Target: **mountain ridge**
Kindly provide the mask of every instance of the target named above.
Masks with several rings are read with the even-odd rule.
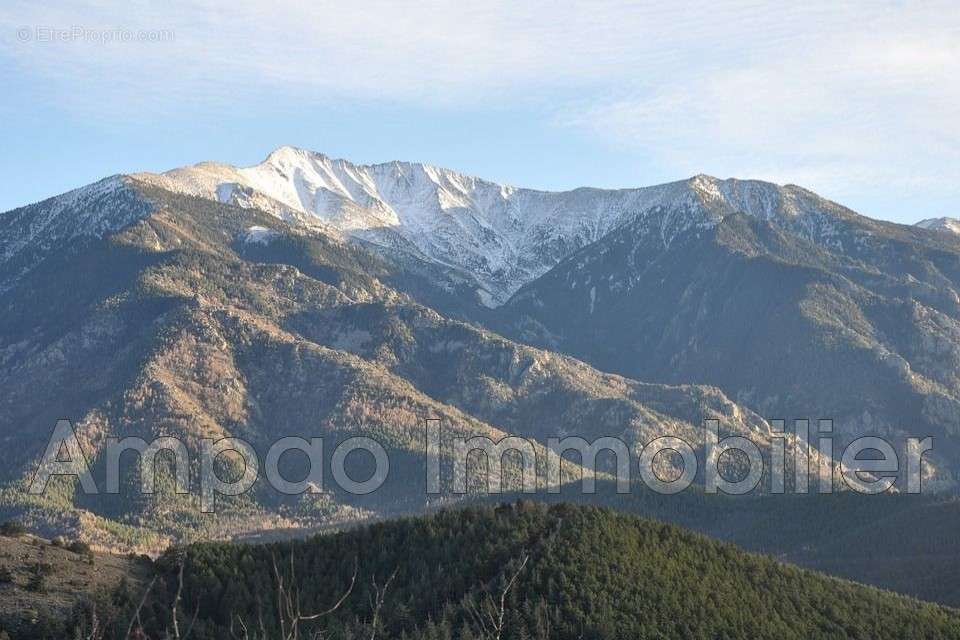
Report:
[[[243,168],[208,162],[141,177],[171,190],[268,211],[280,218],[321,225],[371,242],[375,246],[405,249],[443,265],[460,269],[476,279],[482,299],[490,306],[499,306],[522,285],[537,278],[575,251],[595,241],[625,222],[659,207],[684,208],[696,217],[689,224],[713,225],[721,217],[739,210],[766,220],[782,217],[800,226],[814,224],[807,219],[825,211],[831,216],[858,215],[794,184],[783,186],[757,180],[719,179],[701,173],[688,179],[645,187],[610,189],[583,187],[566,191],[545,191],[504,185],[429,164],[399,161],[362,165],[285,145],[275,150],[260,164]]]
[[[209,160],[159,173],[122,174],[1,215],[35,209],[54,200],[88,194],[104,181],[118,183],[135,178],[175,192],[265,211],[288,222],[322,231],[332,237],[350,237],[367,242],[376,250],[426,262],[474,284],[478,301],[489,307],[502,306],[521,286],[538,278],[574,252],[594,242],[621,225],[665,207],[678,213],[660,231],[665,244],[688,226],[711,227],[725,216],[741,212],[760,219],[779,221],[818,242],[832,243],[831,220],[863,216],[799,186],[733,178],[721,179],[704,174],[652,186],[611,189],[584,187],[563,191],[537,190],[502,184],[425,163],[400,161],[361,164],[290,146],[280,146],[260,163],[246,168]]]
[[[712,387],[650,384],[600,372],[568,356],[514,342],[474,323],[446,317],[418,300],[439,300],[427,279],[354,243],[278,219],[265,212],[172,192],[126,177],[123,189],[133,189],[149,212],[114,232],[50,245],[37,267],[14,279],[4,295],[0,328],[0,429],[6,445],[0,452],[7,473],[0,478],[0,512],[15,515],[44,532],[72,531],[94,544],[142,550],[186,536],[238,534],[269,527],[309,527],[350,519],[421,510],[429,501],[412,478],[422,478],[423,419],[443,418],[447,435],[525,436],[541,451],[554,429],[590,437],[617,434],[632,448],[669,433],[702,448],[701,417],[720,418],[726,431],[750,436],[767,452],[771,443],[768,423]],[[215,518],[196,514],[195,496],[137,495],[135,467],[124,476],[122,497],[90,497],[65,487],[38,497],[21,492],[54,423],[64,417],[72,419],[93,463],[102,466],[105,437],[177,435],[195,448],[199,437],[241,436],[264,450],[280,427],[305,436],[324,435],[336,441],[351,435],[374,435],[396,456],[390,485],[366,499],[335,492],[289,500],[260,490],[225,504]],[[507,464],[507,484],[518,478],[518,465]],[[657,465],[669,472],[678,462],[665,456]],[[42,218],[51,206],[42,202],[34,212]]]
[[[600,370],[659,385],[707,384],[758,415],[832,406],[823,383],[790,404],[777,403],[776,389],[760,388],[748,377],[733,386],[728,361],[703,360],[693,346],[710,335],[683,335],[686,330],[707,331],[708,325],[685,322],[702,314],[704,282],[694,281],[673,290],[689,292],[661,319],[644,325],[632,306],[608,307],[610,301],[628,302],[636,291],[655,292],[664,275],[688,273],[698,280],[715,276],[695,267],[713,252],[723,270],[746,273],[767,264],[767,284],[747,287],[754,297],[764,290],[780,295],[785,289],[774,282],[777,273],[790,274],[830,294],[831,313],[846,313],[845,295],[896,297],[890,311],[903,315],[899,296],[908,295],[929,318],[910,346],[920,359],[881,337],[892,329],[862,320],[864,336],[880,341],[872,355],[899,378],[921,377],[909,387],[909,407],[922,405],[921,416],[949,438],[949,418],[960,403],[950,391],[953,379],[946,368],[960,351],[950,336],[960,302],[952,283],[960,272],[954,252],[960,246],[947,235],[871,220],[800,187],[705,176],[651,187],[611,191],[586,189],[555,193],[507,187],[422,164],[394,162],[363,166],[284,146],[254,167],[239,169],[211,162],[161,173],[117,176],[0,216],[0,246],[4,247],[0,284],[9,290],[27,275],[30,288],[44,286],[29,270],[43,261],[68,270],[70,257],[116,243],[143,256],[131,263],[130,282],[152,282],[167,300],[193,299],[182,323],[191,345],[200,344],[212,356],[215,348],[189,328],[192,323],[213,324],[223,336],[237,331],[234,318],[226,325],[217,315],[234,306],[226,292],[247,287],[229,280],[254,269],[281,268],[324,289],[315,302],[283,302],[268,318],[252,315],[255,326],[275,325],[279,341],[302,340],[337,354],[329,365],[340,368],[344,357],[386,368],[391,384],[409,384],[426,394],[425,401],[448,404],[505,431],[530,428],[534,403],[503,404],[520,383],[494,364],[444,350],[459,388],[430,382],[438,362],[435,341],[454,331],[458,342],[527,359],[515,341],[582,359]],[[507,238],[502,225],[511,221],[533,223],[514,235],[535,242],[540,224],[597,222],[588,215],[599,210],[601,222],[564,245],[551,245],[523,275],[530,279],[491,314],[483,309],[496,299],[477,294],[484,286],[468,262],[440,261],[423,240],[436,229],[422,222],[432,216],[448,226],[439,236],[452,243],[474,239],[473,230],[488,229],[493,247]],[[904,267],[884,256],[891,243],[909,243],[944,254],[910,261],[903,279],[883,276],[883,269]],[[506,336],[470,335],[411,309],[411,301]],[[650,360],[649,368],[630,368],[580,344],[588,338],[608,340],[607,352]],[[879,422],[839,415],[842,433],[854,435],[899,418],[881,412]],[[271,291],[258,272],[246,294],[273,308],[287,293]],[[644,334],[655,337],[667,328],[657,354],[634,350],[636,328],[645,326]],[[249,411],[216,403],[209,421],[246,419]],[[376,209],[376,224],[399,222],[399,227],[349,228]],[[622,319],[629,336],[594,323],[596,318]],[[721,282],[717,300],[737,298],[732,283]],[[835,329],[845,321],[822,314],[819,299],[810,307]],[[341,204],[363,202],[365,210],[328,208],[332,196]],[[10,343],[5,359],[19,363],[23,347]],[[194,271],[215,256],[229,267]],[[573,368],[555,380],[595,377]],[[670,256],[672,267],[655,276],[661,256]],[[730,330],[734,335],[754,321],[741,317]],[[506,196],[524,198],[529,208],[513,208]],[[820,358],[806,366],[843,369]],[[891,387],[889,380],[871,373],[866,379]],[[226,306],[210,313],[204,297]],[[495,397],[507,414],[483,404]],[[948,346],[931,350],[928,341],[943,339]],[[12,336],[28,339],[14,319]],[[693,425],[700,419],[687,411],[682,421]],[[790,335],[772,342],[793,348]],[[673,300],[664,290],[650,300]],[[480,381],[482,403],[471,394]],[[405,214],[415,232],[403,231]],[[568,228],[551,228],[555,240]],[[425,202],[437,206],[409,212]],[[551,288],[547,298],[535,292]]]

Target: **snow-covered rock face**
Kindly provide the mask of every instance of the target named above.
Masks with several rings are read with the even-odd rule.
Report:
[[[275,230],[260,226],[250,226],[243,235],[243,242],[250,244],[268,245],[281,235]]]
[[[652,210],[667,208],[678,212],[661,232],[665,243],[688,227],[714,224],[725,215],[738,210],[768,220],[781,218],[795,225],[809,225],[808,217],[830,215],[830,207],[841,208],[805,190],[756,181],[722,180],[702,175],[681,182],[636,189],[606,190],[583,188],[565,192],[548,192],[510,187],[424,164],[400,162],[360,165],[291,147],[280,147],[258,165],[244,169],[210,162],[179,169],[155,177],[164,187],[241,206],[262,209],[282,218],[326,226],[385,247],[411,252],[471,274],[481,287],[481,298],[495,306],[506,301],[520,286],[538,277],[577,250],[599,239],[620,224]]]
[[[21,223],[14,229],[20,233],[5,233],[0,239],[0,263],[7,261],[28,245],[38,241],[48,242],[83,235],[99,236],[125,222],[107,215],[113,203],[111,196],[124,188],[121,176],[113,176],[92,184],[7,213],[2,221],[13,230],[15,220]]]
[[[922,228],[930,230],[946,232],[960,235],[960,219],[945,217],[926,219],[916,223],[916,226]]]
[[[0,214],[0,266],[4,272],[0,282],[0,289],[5,288],[37,264],[45,253],[62,249],[78,238],[100,238],[133,222],[149,212],[151,206],[136,194],[125,177],[116,175],[40,202]]]

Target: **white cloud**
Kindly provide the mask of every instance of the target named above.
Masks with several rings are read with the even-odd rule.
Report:
[[[818,22],[808,24],[793,37],[747,61],[725,61],[712,71],[636,92],[628,90],[606,100],[559,110],[556,119],[562,125],[589,130],[623,145],[654,149],[663,161],[686,173],[720,167],[730,174],[801,183],[837,194],[879,184],[947,189],[960,195],[956,177],[960,159],[960,120],[954,116],[960,106],[960,5],[926,8],[890,7],[871,15],[847,16],[847,22],[832,20],[830,29],[817,30]]]
[[[804,36],[796,30],[827,24],[836,16],[816,8],[771,10],[752,2],[693,4],[677,9],[655,3],[642,6],[627,2],[428,2],[302,3],[289,0],[216,2],[117,3],[105,2],[41,3],[13,0],[0,7],[0,17],[9,25],[145,30],[168,29],[175,31],[174,43],[23,43],[10,36],[3,41],[3,53],[28,70],[59,83],[90,82],[109,94],[128,96],[136,90],[161,100],[172,91],[201,90],[202,98],[232,88],[269,86],[322,89],[341,95],[363,95],[424,102],[453,101],[519,88],[608,90],[620,86],[644,87],[678,82],[772,54]]]
[[[9,26],[145,30],[168,29],[176,34],[173,43],[20,42],[12,36],[0,40],[0,55],[21,72],[39,80],[65,108],[106,118],[185,108],[225,108],[248,101],[379,100],[430,107],[539,106],[556,124],[640,150],[680,173],[707,171],[801,182],[836,192],[845,185],[891,180],[933,184],[958,166],[960,142],[960,6],[955,2],[914,4],[909,2],[805,3],[801,6],[745,1],[691,3],[569,2],[425,2],[303,3],[290,0],[214,2],[32,2],[13,0],[0,6],[0,21]]]

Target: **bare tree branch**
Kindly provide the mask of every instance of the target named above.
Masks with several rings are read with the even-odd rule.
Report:
[[[498,601],[494,601],[493,596],[488,592],[483,600],[479,604],[470,602],[466,604],[467,612],[479,627],[483,637],[495,640],[500,640],[504,630],[507,598],[514,585],[527,564],[530,556],[525,552],[518,567],[507,580],[505,585],[499,595]]]
[[[196,603],[194,612],[189,625],[183,637],[183,640],[188,640],[191,635],[199,613],[200,604],[198,599]]]
[[[179,624],[177,618],[177,608],[182,596],[185,559],[180,560],[178,572],[178,586],[171,608],[171,614],[174,637],[176,640],[180,640]]]
[[[383,606],[388,589],[395,578],[399,568],[395,568],[382,587],[378,586],[376,576],[373,577],[372,582],[374,593],[371,600],[371,604],[373,611],[370,640],[375,640],[381,611]]]
[[[275,554],[272,558],[272,563],[276,584],[276,606],[281,640],[299,640],[300,623],[318,619],[328,615],[340,608],[350,595],[354,588],[358,571],[358,561],[354,559],[354,570],[348,588],[330,608],[320,612],[306,615],[302,613],[300,597],[300,591],[295,572],[295,560],[291,550],[288,587],[284,574],[280,569]],[[262,630],[265,639],[267,633]],[[263,625],[261,618],[261,630]]]
[[[331,614],[341,607],[342,605],[351,594],[354,588],[358,572],[358,563],[356,557],[354,560],[354,569],[347,589],[336,603],[328,609],[319,613],[308,616],[303,616],[301,620],[313,620]]]
[[[500,640],[503,629],[506,604],[506,599],[514,584],[525,567],[529,559],[529,555],[525,554],[518,568],[510,578],[500,595],[495,637],[495,640]]]
[[[236,619],[239,623],[241,627],[243,632],[243,636],[238,636],[235,632],[234,620],[234,616],[235,615],[231,614],[230,623],[230,632],[232,637],[236,640],[249,640],[249,633],[245,623],[244,622],[242,616],[236,614]]]
[[[135,622],[142,628],[142,625],[140,621],[140,613],[157,579],[157,576],[155,576],[150,582],[145,590],[132,618],[129,623],[125,636],[124,635],[125,640],[129,639],[132,633]]]

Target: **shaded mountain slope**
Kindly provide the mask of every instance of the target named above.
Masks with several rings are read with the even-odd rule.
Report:
[[[639,218],[565,260],[545,275],[521,289],[502,310],[503,331],[516,338],[575,355],[601,369],[643,379],[673,383],[682,381],[716,385],[732,398],[768,417],[832,418],[843,435],[935,436],[942,482],[949,485],[957,448],[956,425],[960,407],[957,373],[960,369],[960,318],[956,289],[960,276],[960,247],[951,238],[930,237],[928,232],[872,221],[848,213],[835,221],[829,244],[823,232],[801,235],[788,223],[770,222],[729,211],[715,227],[686,229],[665,244],[659,231],[676,213],[665,209],[656,215]]]
[[[133,179],[123,180],[121,207],[132,192],[139,200],[133,222],[51,246],[30,269],[16,275],[4,297],[0,381],[6,391],[3,419],[5,480],[1,498],[6,509],[46,531],[71,530],[92,541],[111,546],[156,548],[172,537],[225,536],[262,529],[311,526],[423,509],[426,503],[423,488],[424,418],[442,418],[446,437],[483,434],[497,440],[510,433],[536,438],[542,455],[545,437],[570,432],[586,436],[621,435],[632,445],[669,432],[698,442],[700,412],[722,419],[725,430],[755,435],[762,446],[769,430],[765,422],[709,387],[649,385],[601,373],[575,360],[517,344],[464,322],[446,319],[403,291],[409,283],[417,296],[436,295],[404,267],[326,231],[276,220],[264,212],[171,193]],[[176,435],[196,452],[200,438],[243,437],[262,453],[274,439],[288,435],[328,437],[327,452],[348,435],[374,436],[394,455],[390,483],[372,496],[348,496],[329,487],[323,494],[281,499],[259,484],[254,492],[223,501],[217,517],[199,515],[195,496],[174,496],[168,475],[157,495],[138,495],[136,465],[126,464],[121,496],[83,496],[65,482],[37,498],[22,492],[57,418],[73,419],[99,479],[104,477],[103,447],[107,437]],[[519,478],[518,461],[508,457],[507,480]],[[483,473],[473,458],[473,488],[480,489]]]

